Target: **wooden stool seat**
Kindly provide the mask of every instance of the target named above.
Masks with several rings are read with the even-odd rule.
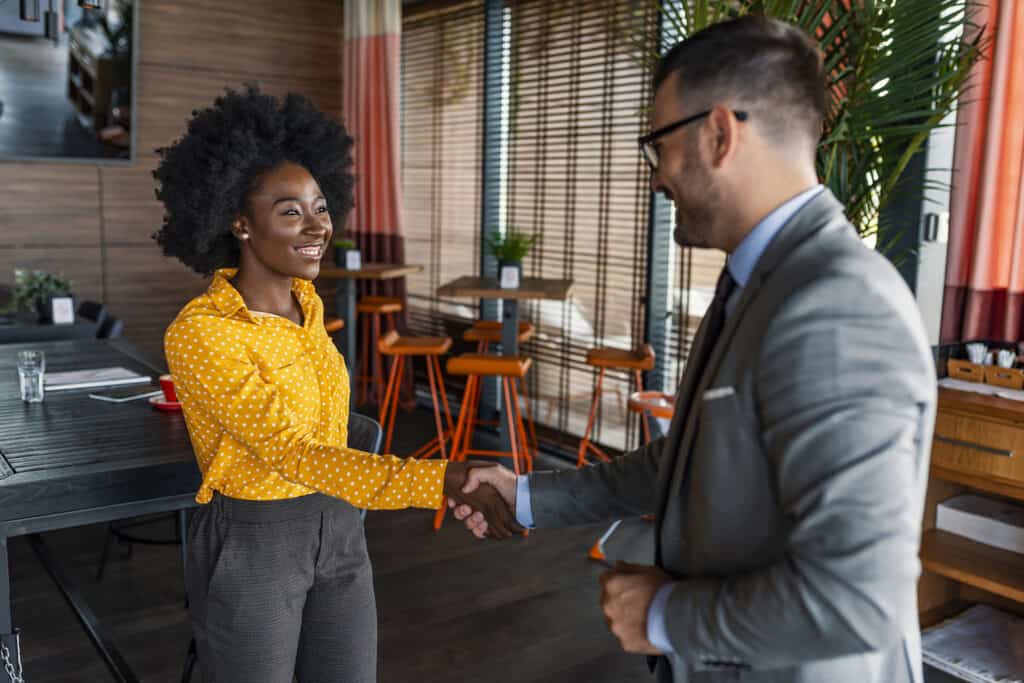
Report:
[[[357,379],[360,389],[360,404],[365,403],[367,399],[381,401],[385,386],[384,378],[385,370],[379,343],[384,331],[382,327],[383,319],[387,316],[388,330],[394,330],[396,326],[395,315],[404,309],[402,298],[369,295],[361,298],[356,305],[357,315],[362,316],[359,329],[363,351],[360,360],[360,371]]]
[[[595,384],[587,426],[579,445],[577,456],[577,467],[585,466],[587,453],[593,453],[601,461],[610,462],[612,458],[593,442],[590,437],[596,421],[597,411],[603,391],[604,376],[607,370],[628,370],[631,374],[637,393],[644,395],[642,372],[652,370],[655,366],[655,357],[652,347],[648,344],[644,344],[634,350],[629,350],[601,347],[590,349],[587,354],[586,363],[599,369]],[[650,429],[645,416],[641,409],[641,425],[646,442],[650,440]]]
[[[440,357],[450,349],[452,342],[451,337],[404,336],[392,329],[382,335],[377,344],[378,353],[392,357],[391,368],[384,396],[379,408],[379,419],[385,431],[384,452],[390,452],[396,417],[396,411],[399,401],[400,386],[407,362],[411,363],[414,357],[421,357],[425,361],[435,423],[436,435],[409,457],[426,458],[439,451],[441,459],[449,459],[445,444],[454,432],[454,428],[442,375]],[[442,408],[447,427],[442,421]]]
[[[451,348],[452,342],[451,337],[407,336],[399,335],[397,331],[391,329],[378,340],[378,349],[382,354],[396,356],[414,356],[443,355]]]
[[[463,333],[462,339],[469,342],[484,343],[502,343],[502,325],[500,321],[479,320]],[[519,321],[517,340],[521,344],[531,339],[535,332],[533,324],[527,321]]]
[[[401,311],[403,307],[401,298],[378,296],[364,296],[358,302],[356,307],[357,313],[368,314],[383,314],[396,313]]]
[[[448,374],[459,375],[493,376],[523,378],[532,363],[531,359],[527,357],[514,357],[489,354],[467,353],[449,359],[447,363]]]
[[[339,331],[345,327],[345,320],[338,318],[326,318],[324,321],[325,330],[330,334]]]
[[[655,357],[652,347],[647,343],[635,350],[628,350],[612,348],[593,348],[588,351],[586,360],[587,364],[597,367],[612,369],[623,369],[647,371],[652,370],[655,366]]]
[[[675,409],[675,396],[657,391],[639,391],[631,394],[628,400],[628,407],[630,411],[642,414],[646,412],[655,418],[666,419],[672,419]]]

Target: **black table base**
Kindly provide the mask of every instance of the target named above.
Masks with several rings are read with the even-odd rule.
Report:
[[[159,512],[176,511],[182,540],[182,553],[183,569],[186,550],[187,510],[196,506],[193,494],[114,505],[0,523],[0,635],[8,649],[10,662],[20,662],[21,657],[18,630],[12,627],[7,539],[13,536],[25,535],[31,547],[63,596],[111,673],[112,680],[124,683],[133,683],[139,680],[110,637],[76,585],[53,555],[40,534],[41,532],[100,522],[107,522]],[[1,682],[8,673],[0,673]]]

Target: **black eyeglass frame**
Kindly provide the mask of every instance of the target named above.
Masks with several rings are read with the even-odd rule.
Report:
[[[651,158],[658,156],[652,144],[658,139],[680,128],[697,121],[711,114],[712,110],[708,109],[674,122],[641,136],[637,140],[641,154],[653,172],[657,169],[657,163]],[[740,123],[749,119],[749,112],[742,110],[732,110],[733,114]]]

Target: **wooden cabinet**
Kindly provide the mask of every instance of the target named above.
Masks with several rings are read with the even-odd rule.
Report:
[[[973,602],[986,602],[1024,615],[1024,555],[988,546],[935,528],[936,505],[960,493],[970,491],[1024,502],[1024,403],[983,395],[940,389],[928,491],[924,516],[921,555],[923,572],[919,585],[920,625],[927,627],[951,615]]]

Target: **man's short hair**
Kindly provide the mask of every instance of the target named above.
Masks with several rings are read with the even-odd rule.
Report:
[[[808,139],[816,145],[821,136],[826,104],[826,86],[821,54],[813,40],[800,29],[785,22],[758,15],[748,15],[741,18],[715,24],[693,34],[670,49],[659,61],[654,76],[655,91],[674,73],[678,74],[687,102],[692,102],[695,110],[720,103],[751,111],[751,119],[768,138],[783,142]]]

